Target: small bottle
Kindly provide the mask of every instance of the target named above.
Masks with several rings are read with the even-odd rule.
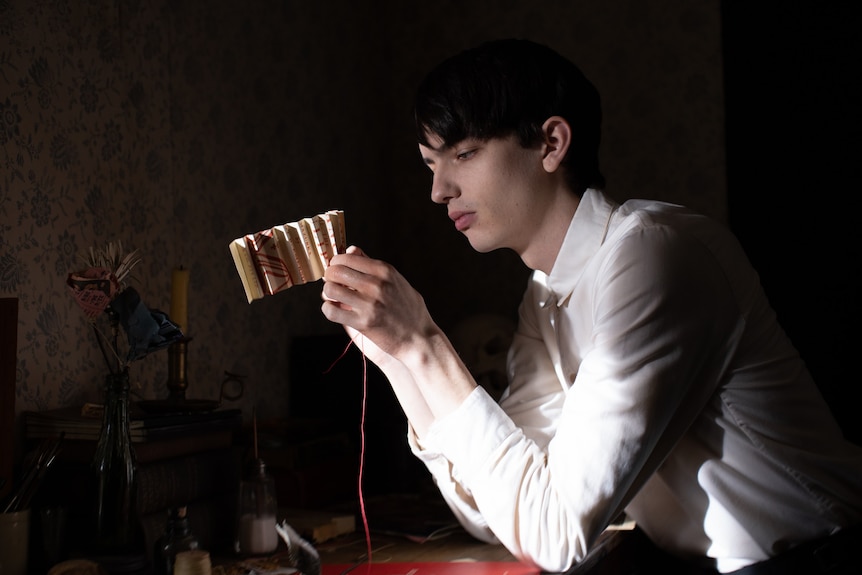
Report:
[[[276,530],[277,510],[277,504],[274,479],[267,474],[264,462],[260,459],[256,459],[252,467],[252,472],[240,482],[240,488],[238,506],[237,536],[234,549],[239,553],[245,555],[260,555],[274,552],[278,545],[278,534]]]
[[[155,543],[153,561],[153,575],[173,575],[176,556],[179,552],[199,549],[199,543],[191,531],[186,506],[175,508],[168,510],[168,519],[165,530],[162,535]]]

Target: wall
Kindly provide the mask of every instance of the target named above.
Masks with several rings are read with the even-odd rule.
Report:
[[[215,398],[225,369],[247,375],[248,387],[241,406],[267,417],[285,413],[288,402],[289,344],[294,337],[340,332],[319,314],[319,283],[292,288],[288,293],[247,304],[226,245],[237,236],[333,208],[345,210],[349,240],[396,264],[423,293],[438,321],[447,329],[468,314],[486,312],[513,316],[527,273],[510,253],[476,254],[429,199],[430,174],[420,163],[410,120],[411,92],[423,74],[440,59],[479,41],[502,36],[528,37],[549,44],[579,63],[602,92],[606,119],[602,159],[612,196],[652,197],[685,203],[722,219],[726,218],[720,18],[718,1],[594,2],[384,2],[375,11],[358,2],[225,2],[0,0],[0,296],[18,296],[17,412],[96,400],[105,368],[90,329],[63,284],[80,250],[116,240],[144,257],[133,283],[149,307],[169,310],[171,267],[183,265],[191,270],[189,313],[189,398]],[[135,363],[131,372],[140,398],[157,398],[166,394],[167,354],[162,351]]]

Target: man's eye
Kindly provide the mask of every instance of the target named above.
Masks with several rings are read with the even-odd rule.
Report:
[[[476,151],[477,150],[470,149],[472,150],[468,150],[461,152],[460,151],[457,155],[457,159],[462,160],[468,159],[474,155]]]

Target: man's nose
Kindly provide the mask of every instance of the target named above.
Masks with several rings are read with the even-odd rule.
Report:
[[[445,204],[454,197],[458,196],[457,186],[439,170],[433,174],[431,190],[431,198],[433,202],[440,204]]]

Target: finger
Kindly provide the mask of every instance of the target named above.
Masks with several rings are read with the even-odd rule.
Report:
[[[330,261],[330,265],[336,264],[340,263],[337,261],[345,258],[342,257],[348,255],[359,257],[368,257],[366,253],[362,249],[354,245],[352,245],[347,248],[345,252],[338,253],[334,254]]]
[[[337,284],[346,288],[362,292],[367,295],[376,292],[375,287],[386,281],[391,275],[390,269],[388,265],[378,260],[373,260],[364,256],[344,255],[338,261],[334,260],[327,269],[324,276],[325,281],[324,289],[330,284]],[[326,295],[334,299],[338,299],[337,292],[331,288],[326,291]]]
[[[326,318],[335,323],[339,323],[346,326],[351,317],[355,317],[355,315],[350,307],[341,302],[330,300],[325,300],[322,305],[321,308]]]
[[[324,301],[321,307],[321,310],[326,319],[334,323],[342,325],[343,327],[353,329],[359,332],[363,330],[365,326],[360,315],[351,307],[341,302],[335,301]]]
[[[339,302],[324,301],[321,307],[321,311],[326,319],[333,323],[342,325],[343,327],[347,328],[348,326],[347,322],[349,321],[348,315],[350,312],[343,307]]]
[[[366,255],[361,250],[357,252],[334,255],[327,270],[333,268],[346,267],[368,274],[372,274],[379,275],[387,265],[384,261],[371,258]]]
[[[335,302],[353,307],[362,301],[361,295],[354,289],[337,282],[328,282],[323,286],[322,293],[322,298],[326,301]]]

